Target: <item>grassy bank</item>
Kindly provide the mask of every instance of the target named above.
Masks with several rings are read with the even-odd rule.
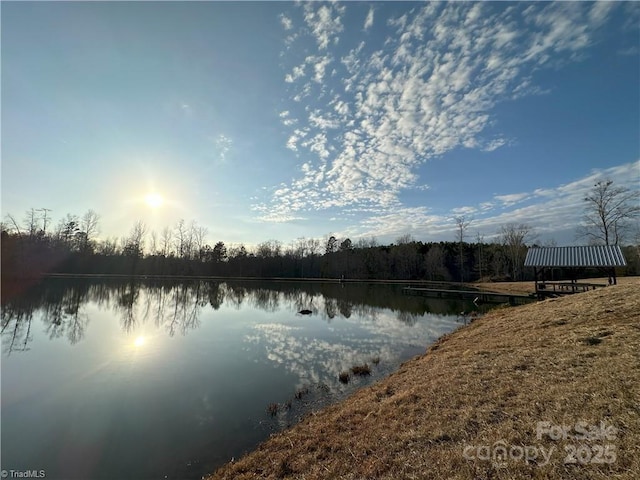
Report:
[[[406,362],[396,373],[372,386],[360,390],[341,403],[310,415],[295,427],[275,435],[246,456],[219,469],[210,479],[274,478],[326,479],[469,478],[488,479],[535,478],[640,478],[640,280],[634,282],[518,307],[495,310],[468,326],[442,338],[423,355]],[[580,438],[586,430],[597,434],[596,427],[605,427],[602,438]],[[504,451],[508,452],[501,458],[486,458]],[[562,424],[568,437],[562,436]]]
[[[473,287],[492,292],[501,293],[526,294],[535,293],[535,283],[532,281],[522,281],[520,282],[480,282],[470,283],[469,285]],[[617,284],[622,285],[637,283],[640,277],[632,276],[630,277],[617,277]],[[578,282],[592,283],[597,284],[607,285],[608,281],[608,277],[601,277],[599,278],[593,278],[578,280]]]

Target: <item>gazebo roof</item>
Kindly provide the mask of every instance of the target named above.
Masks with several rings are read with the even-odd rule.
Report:
[[[566,247],[533,247],[528,250],[525,261],[524,266],[529,267],[619,267],[626,266],[626,261],[619,246],[570,246]]]

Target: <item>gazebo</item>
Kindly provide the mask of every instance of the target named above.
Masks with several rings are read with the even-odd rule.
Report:
[[[533,267],[534,273],[536,294],[540,298],[589,290],[606,285],[590,283],[577,283],[578,274],[588,268],[600,270],[603,274],[609,278],[609,284],[617,284],[615,268],[626,266],[626,261],[619,246],[606,246],[579,246],[557,247],[532,247],[528,250],[525,260],[524,267]],[[550,281],[550,275],[553,269],[560,269],[566,272],[571,281]]]

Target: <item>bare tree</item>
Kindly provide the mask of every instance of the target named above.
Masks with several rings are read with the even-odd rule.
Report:
[[[282,244],[283,243],[278,240],[272,240],[271,243],[271,250],[273,257],[277,257],[281,256],[282,252]]]
[[[239,243],[241,244],[229,246],[227,253],[228,258],[239,259],[243,259],[248,257],[249,253],[247,249],[243,243]]]
[[[38,219],[35,208],[30,208],[32,209],[26,211],[25,214],[24,223],[25,229],[30,237],[34,237],[37,232],[38,223]]]
[[[298,258],[302,258],[306,257],[309,253],[307,238],[303,237],[298,237],[295,241],[293,248],[294,255]]]
[[[15,230],[18,236],[21,236],[22,234],[20,227],[17,221],[13,215],[7,213],[6,217],[9,228]]]
[[[636,224],[633,235],[635,246],[636,251],[639,261],[640,259],[640,225]]]
[[[155,230],[152,230],[150,234],[150,253],[153,255],[158,255],[158,238],[157,234]]]
[[[207,228],[202,226],[198,226],[196,222],[192,220],[190,231],[191,229],[191,234],[193,249],[200,260],[204,259],[203,258],[203,249],[205,245],[205,241],[207,233]]]
[[[100,216],[94,210],[90,209],[83,215],[80,223],[80,227],[82,231],[84,231],[89,239],[98,234],[99,232],[99,222]]]
[[[377,237],[372,236],[368,238],[366,238],[362,237],[357,240],[355,244],[356,248],[362,249],[369,248],[373,248],[378,246],[378,242],[376,238]]]
[[[194,221],[187,227],[184,220],[180,219],[174,228],[174,233],[173,237],[175,242],[175,246],[178,256],[185,259],[191,259],[194,252],[194,237],[196,234],[198,229],[197,225]],[[204,241],[204,233],[202,236]],[[204,231],[206,235],[206,228]]]
[[[617,187],[613,185],[613,181],[608,179],[596,183],[589,195],[584,198],[586,205],[582,224],[578,230],[578,236],[589,239],[590,243],[603,243],[607,245],[619,245],[629,232],[634,220],[640,216],[640,190],[632,191],[625,187]]]
[[[97,252],[101,255],[109,256],[113,255],[117,255],[119,253],[118,246],[118,241],[115,237],[112,239],[108,238],[102,241],[98,246]]]
[[[93,210],[89,209],[83,216],[80,221],[79,226],[80,232],[83,232],[82,239],[82,245],[80,245],[81,250],[85,251],[88,250],[89,245],[92,240],[99,232],[99,226],[98,224],[100,216]]]
[[[176,252],[178,257],[186,258],[187,230],[184,219],[180,219],[174,228],[175,232],[173,236],[175,243]]]
[[[42,233],[43,231],[43,235],[46,235],[46,230],[49,219],[50,221],[50,217],[48,217],[48,212],[53,211],[50,209],[46,208],[42,207],[44,208],[37,209],[37,211],[42,212],[43,228]]]
[[[524,258],[526,254],[526,243],[532,241],[536,236],[531,227],[525,224],[520,224],[510,223],[503,226],[499,232],[501,243],[505,247],[507,259],[509,263],[512,279],[517,280],[521,279],[522,269],[524,262]]]
[[[430,281],[439,280],[449,280],[449,274],[447,271],[445,264],[445,257],[443,249],[440,245],[432,245],[427,252],[425,259],[425,266],[427,277]]]
[[[306,244],[306,248],[309,256],[310,255],[317,256],[321,251],[321,246],[322,244],[320,239],[312,238],[308,238]]]
[[[257,245],[256,250],[256,256],[260,258],[268,258],[272,257],[273,251],[272,253],[271,243],[270,241],[266,241]]]
[[[399,245],[408,244],[416,241],[410,233],[405,233],[407,234],[402,235],[395,240],[396,245]]]
[[[277,257],[281,255],[282,243],[276,240],[269,240],[259,244],[256,248],[255,253],[257,257],[264,258],[273,258]]]
[[[170,250],[172,239],[172,233],[170,227],[165,227],[161,233],[161,253],[165,258],[170,254]]]
[[[79,220],[77,216],[72,214],[67,214],[65,218],[61,219],[56,227],[55,236],[58,240],[66,244],[69,248],[73,248],[77,247],[77,237],[76,235],[79,231]]]
[[[480,281],[482,281],[483,275],[483,264],[484,260],[483,255],[483,251],[484,235],[481,235],[478,230],[476,233],[476,241],[478,248],[478,265],[479,275]]]
[[[459,246],[459,260],[460,282],[464,282],[464,259],[463,244],[466,232],[467,229],[471,221],[464,216],[459,216],[454,218],[456,225],[456,238],[458,242]]]
[[[144,250],[144,238],[147,232],[147,228],[144,222],[139,219],[134,225],[130,233],[128,238],[125,239],[123,253],[128,256],[135,257],[142,257]]]

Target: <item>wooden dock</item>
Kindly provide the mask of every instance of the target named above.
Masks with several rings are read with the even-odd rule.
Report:
[[[511,305],[517,305],[530,302],[536,298],[535,295],[515,294],[468,290],[444,289],[438,289],[414,287],[405,287],[402,292],[409,295],[417,295],[440,298],[459,298],[475,300],[479,303],[508,303]]]
[[[605,287],[608,285],[594,283],[563,281],[537,281],[535,285],[537,290],[535,294],[540,300],[549,297],[557,297],[557,296],[584,292],[601,287]]]

